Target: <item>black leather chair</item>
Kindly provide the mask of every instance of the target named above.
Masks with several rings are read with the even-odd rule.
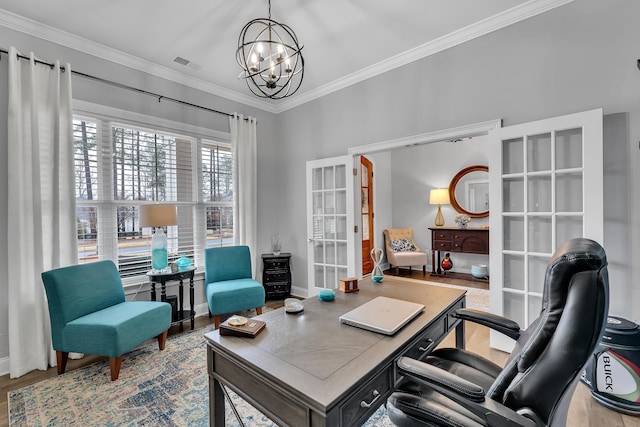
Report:
[[[523,332],[515,322],[498,316],[471,309],[461,309],[456,313],[459,318],[478,323],[499,331],[516,340],[515,348],[503,368],[482,357],[461,349],[438,349],[421,362],[403,356],[397,363],[399,375],[403,377],[396,390],[387,401],[387,410],[390,418],[397,426],[470,426],[564,426],[570,401],[583,366],[592,354],[604,331],[608,312],[608,277],[605,250],[595,241],[581,238],[568,241],[557,250],[547,266],[544,285],[542,309],[539,317]]]

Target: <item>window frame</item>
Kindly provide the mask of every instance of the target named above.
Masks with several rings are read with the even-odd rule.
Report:
[[[112,161],[110,157],[112,139],[112,127],[118,126],[160,134],[169,135],[178,139],[188,140],[191,144],[191,197],[189,201],[180,200],[179,193],[176,201],[166,201],[176,204],[179,211],[184,208],[191,208],[193,215],[179,215],[179,223],[191,228],[191,238],[193,242],[194,265],[203,265],[203,258],[207,235],[205,211],[209,206],[219,206],[221,202],[205,202],[203,192],[202,147],[211,144],[231,149],[231,133],[201,127],[143,114],[87,102],[74,100],[73,120],[82,119],[96,122],[96,133],[99,146],[97,153],[98,171],[100,183],[97,187],[98,195],[97,200],[76,200],[76,206],[95,207],[98,215],[97,228],[98,235],[105,236],[105,241],[100,243],[98,259],[112,259],[118,266],[118,232],[108,228],[110,221],[100,220],[101,214],[115,218],[117,206],[130,204],[138,206],[144,202],[124,200],[116,200],[114,196],[112,176]],[[148,282],[145,273],[122,278],[125,288]],[[222,202],[234,209],[234,200],[230,202]],[[232,186],[235,190],[235,182]]]

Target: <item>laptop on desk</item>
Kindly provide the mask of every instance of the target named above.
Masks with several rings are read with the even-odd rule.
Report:
[[[415,317],[422,312],[425,306],[420,304],[386,297],[377,297],[348,312],[339,317],[341,323],[352,326],[387,335],[393,335]]]

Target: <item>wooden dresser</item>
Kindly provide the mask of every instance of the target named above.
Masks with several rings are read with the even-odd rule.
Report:
[[[441,263],[441,252],[477,254],[489,254],[489,229],[477,228],[471,228],[461,229],[457,227],[430,227],[432,239],[431,241],[432,253],[432,274],[442,274]],[[436,251],[437,253],[437,264],[436,261]]]

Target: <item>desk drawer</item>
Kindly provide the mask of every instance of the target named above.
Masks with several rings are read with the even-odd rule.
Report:
[[[340,407],[341,426],[350,426],[361,425],[365,420],[361,419],[370,409],[376,408],[385,403],[386,399],[392,393],[392,379],[394,368],[393,366],[388,366],[371,380],[367,382],[364,386],[360,387],[358,392]]]
[[[452,231],[450,230],[433,230],[432,233],[432,239],[435,240],[451,240],[452,238]]]
[[[411,348],[402,355],[408,357],[419,360],[423,359],[430,354],[441,340],[447,331],[446,323],[447,317],[442,315],[424,332],[418,337],[411,346]]]
[[[447,313],[447,323],[446,330],[449,331],[456,325],[456,323],[459,319],[455,317],[454,316],[455,311],[459,308],[463,308],[463,303],[464,302],[460,301]]]
[[[451,241],[435,240],[434,240],[432,249],[434,250],[443,251],[451,251],[452,249],[452,245]]]

